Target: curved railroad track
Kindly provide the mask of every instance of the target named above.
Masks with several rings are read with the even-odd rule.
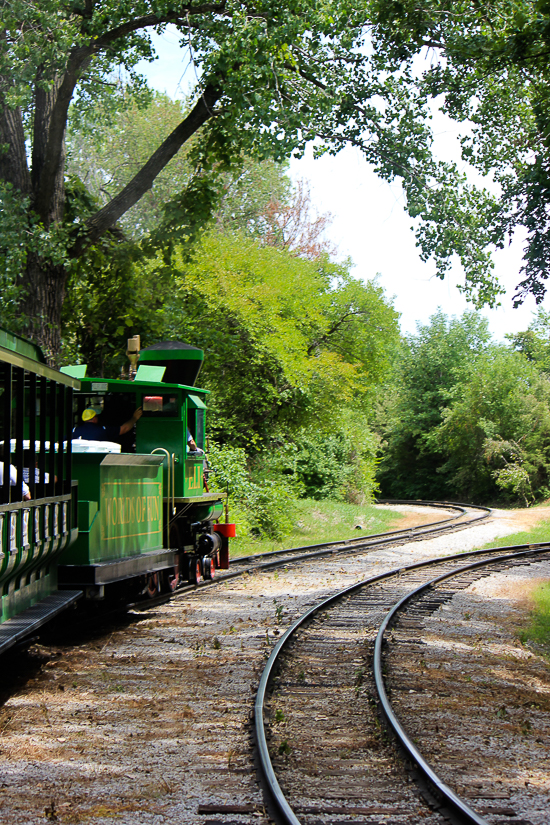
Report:
[[[445,536],[486,513],[465,508],[447,514],[437,523],[378,537],[365,537],[324,548],[300,548],[286,554],[235,562],[227,577],[215,579],[216,587],[194,587],[149,610],[129,613],[127,617],[64,642],[53,637],[11,659],[3,682],[5,703],[0,707],[0,782],[3,822],[8,825],[45,818],[64,824],[92,821],[107,825],[134,825],[138,822],[196,825],[268,825],[270,818],[254,761],[256,752],[253,713],[258,682],[267,658],[285,629],[309,608],[344,586],[405,563],[486,541],[499,533],[499,525],[487,523],[471,535]],[[384,730],[374,729],[372,746],[378,749],[377,775],[381,813],[361,813],[363,774],[349,774],[349,753],[365,741],[365,718],[379,714],[370,697],[369,672],[361,649],[351,664],[351,685],[335,731],[333,718],[318,721],[326,726],[327,745],[339,739],[337,761],[318,759],[317,777],[300,789],[302,804],[321,813],[297,814],[310,825],[349,822],[350,816],[336,811],[356,805],[355,825],[377,822],[394,825],[415,821],[409,812],[418,811],[418,821],[429,825],[442,821],[419,801],[415,784],[404,779],[407,794],[401,806],[410,816],[383,817],[394,792],[395,758],[385,780],[383,769],[390,747]],[[411,702],[421,694],[409,694],[410,677],[400,672],[403,648],[416,649],[400,637],[404,631],[392,630],[389,667],[394,694]],[[271,741],[284,768],[292,767],[297,750],[286,721],[274,722]],[[307,797],[330,763],[333,775],[329,808]],[[364,709],[363,726],[356,736],[348,722],[359,703]],[[339,671],[328,688],[335,708],[343,677]],[[16,683],[7,676],[27,663],[30,670]],[[345,800],[338,798],[337,777],[347,776]],[[315,691],[320,694],[331,673],[320,673]],[[293,749],[288,756],[277,752],[285,737]],[[305,686],[298,670],[296,680],[299,690]],[[402,706],[408,725],[410,708]],[[434,544],[432,528],[441,536]],[[316,674],[304,673],[306,683]],[[334,656],[341,642],[332,644]]]
[[[414,541],[420,541],[463,530],[490,518],[492,510],[486,507],[449,502],[392,500],[380,500],[379,504],[402,505],[411,505],[442,510],[452,515],[414,527],[387,531],[383,533],[363,535],[349,539],[326,542],[234,558],[230,563],[230,571],[216,572],[215,578],[201,581],[197,584],[184,585],[173,594],[165,594],[128,605],[131,609],[144,610],[166,603],[175,597],[182,597],[198,588],[206,587],[247,574],[278,569],[288,564],[306,561],[332,555],[362,553],[366,550],[399,545]]]
[[[309,825],[315,822],[344,822],[349,817],[366,817],[365,822],[391,821],[401,823],[438,823],[450,820],[486,825],[500,812],[511,818],[518,815],[514,807],[487,806],[487,799],[500,798],[498,792],[483,790],[483,775],[465,786],[470,799],[461,798],[421,754],[392,704],[385,674],[388,663],[388,633],[399,634],[401,648],[421,645],[422,616],[430,615],[473,582],[495,571],[530,563],[535,559],[550,559],[550,544],[468,553],[414,564],[372,577],[329,597],[302,615],[279,640],[269,658],[261,678],[255,706],[255,724],[262,773],[281,820],[292,825]],[[380,722],[383,716],[393,730],[406,761],[399,761]],[[508,819],[510,823],[529,820]]]

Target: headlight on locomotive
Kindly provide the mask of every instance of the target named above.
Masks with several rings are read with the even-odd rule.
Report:
[[[205,532],[199,534],[197,537],[197,552],[201,555],[210,555],[215,553],[222,548],[222,541],[221,536],[217,533],[209,533]]]

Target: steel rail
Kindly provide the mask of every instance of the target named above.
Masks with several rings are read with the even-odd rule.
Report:
[[[278,555],[284,555],[294,552],[312,550],[319,548],[356,545],[368,542],[373,539],[384,538],[401,535],[414,535],[422,531],[431,532],[428,528],[437,527],[443,528],[443,526],[467,514],[467,508],[482,511],[482,515],[471,519],[468,524],[487,518],[492,514],[492,509],[474,505],[467,505],[455,503],[425,501],[381,500],[376,502],[382,504],[399,504],[434,507],[447,510],[456,509],[457,513],[449,518],[427,523],[414,527],[396,529],[377,534],[370,534],[349,539],[342,539],[329,542],[324,542],[280,550],[235,558],[232,563],[237,565],[242,562],[248,562],[263,558],[271,558]]]
[[[436,507],[443,509],[455,508],[461,512],[448,518],[410,528],[403,528],[378,534],[372,534],[360,537],[297,547],[235,558],[231,562],[232,567],[243,565],[243,569],[232,570],[218,575],[213,579],[185,585],[173,593],[166,593],[153,598],[130,603],[125,607],[141,612],[178,599],[184,598],[190,593],[202,588],[226,582],[253,570],[267,570],[345,551],[355,553],[360,553],[369,548],[382,546],[402,538],[407,538],[412,541],[424,537],[436,536],[443,532],[452,532],[463,527],[466,528],[479,521],[490,517],[492,509],[480,506],[446,502],[391,500],[385,500],[379,503],[389,503]],[[469,513],[466,508],[480,511],[480,515],[458,525],[454,523],[460,517]],[[265,558],[269,561],[246,566]]]
[[[479,515],[459,524],[452,523],[458,518],[467,514],[467,510],[462,507],[463,512],[450,518],[414,527],[365,536],[358,538],[323,543],[275,551],[248,557],[239,557],[233,560],[232,564],[238,566],[241,561],[250,562],[256,559],[269,558],[275,555],[285,556],[286,559],[265,562],[255,565],[253,569],[258,570],[274,568],[287,563],[295,562],[333,554],[339,552],[336,546],[340,546],[344,550],[360,553],[364,550],[373,547],[377,547],[402,538],[414,541],[427,537],[435,537],[442,533],[449,532],[454,532],[460,529],[469,527],[479,521],[489,518],[492,513],[492,509],[473,505],[465,505],[469,508],[482,511]],[[291,554],[307,550],[312,551],[296,555]],[[431,507],[434,502],[426,502]],[[314,548],[323,548],[318,551]],[[411,502],[415,504],[420,502]]]
[[[435,790],[437,795],[470,825],[489,825],[489,821],[479,815],[440,778],[425,759],[407,734],[394,712],[386,691],[382,668],[382,650],[384,639],[384,634],[401,609],[409,602],[423,592],[445,580],[458,576],[465,572],[509,560],[532,556],[549,551],[550,545],[546,544],[535,549],[532,544],[525,550],[526,545],[517,545],[510,549],[523,548],[520,552],[505,554],[491,559],[474,562],[437,577],[421,585],[408,593],[388,612],[380,626],[375,642],[373,665],[374,678],[382,709],[400,744],[406,751]]]
[[[258,750],[259,766],[271,797],[284,822],[288,825],[302,825],[287,800],[277,780],[268,749],[264,720],[264,707],[268,688],[280,655],[296,631],[313,616],[338,600],[362,588],[413,570],[460,559],[495,553],[500,553],[504,549],[526,548],[526,545],[518,545],[511,548],[492,548],[485,550],[477,550],[454,554],[448,556],[429,559],[393,569],[356,583],[328,597],[310,608],[291,625],[275,645],[267,661],[259,682],[254,709],[254,719],[256,742]],[[528,545],[529,550],[525,551],[525,555],[534,554],[550,549],[550,544],[541,544],[537,545]],[[474,565],[480,567],[487,563],[486,559]],[[480,820],[476,825],[488,825],[485,820]],[[443,577],[448,577],[456,574],[456,570]],[[500,556],[491,561],[500,561],[502,557]]]

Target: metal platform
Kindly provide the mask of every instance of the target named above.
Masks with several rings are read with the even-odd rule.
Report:
[[[8,620],[0,625],[0,654],[28,636],[54,617],[68,607],[82,596],[82,591],[57,591],[24,611],[18,616]]]
[[[206,504],[218,501],[225,501],[227,498],[227,492],[217,492],[215,493],[205,493],[197,496],[179,497],[174,497],[174,503],[179,504],[202,503]],[[170,501],[165,498],[163,500],[165,504]]]
[[[83,565],[59,565],[58,570],[58,581],[60,586],[96,586],[132,578],[139,575],[154,572],[174,566],[177,560],[177,551],[166,549],[154,551],[106,562],[100,562]]]

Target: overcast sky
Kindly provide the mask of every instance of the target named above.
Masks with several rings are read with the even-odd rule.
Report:
[[[455,265],[443,282],[435,276],[435,265],[420,260],[411,226],[412,221],[403,210],[403,199],[399,184],[389,186],[375,175],[358,150],[350,147],[337,155],[314,159],[312,151],[308,151],[303,159],[291,161],[290,171],[293,180],[304,179],[309,182],[314,208],[321,214],[330,212],[334,220],[327,234],[338,247],[339,257],[350,256],[355,265],[354,274],[365,280],[379,275],[380,282],[389,296],[394,296],[394,305],[401,314],[402,332],[415,332],[416,322],[426,323],[439,306],[449,315],[458,315],[470,307],[457,287],[464,280],[460,265]],[[481,311],[489,318],[491,330],[498,340],[507,332],[521,331],[528,326],[535,308],[535,301],[529,298],[521,308],[513,310],[511,297],[519,280],[523,242],[520,236],[508,248],[494,253],[495,269],[501,282],[508,290],[498,309]],[[140,66],[153,88],[166,93],[173,98],[182,97],[194,82],[193,68],[188,65],[186,54],[179,49],[177,33],[169,30],[163,35],[153,37],[160,59]],[[451,126],[440,120],[438,132],[438,141],[444,155],[452,157],[457,148]],[[550,308],[550,298],[542,306]]]

